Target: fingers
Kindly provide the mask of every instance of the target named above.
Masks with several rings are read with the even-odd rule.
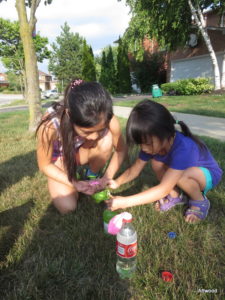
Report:
[[[117,180],[111,180],[108,182],[108,186],[113,189],[115,189],[119,188],[120,185],[115,181]]]
[[[103,201],[106,203],[107,207],[107,209],[112,210],[112,198],[111,198],[108,200]]]

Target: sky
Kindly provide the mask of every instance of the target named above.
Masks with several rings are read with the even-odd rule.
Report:
[[[39,32],[41,36],[48,37],[50,44],[55,41],[56,37],[60,35],[61,27],[66,21],[73,33],[77,32],[81,36],[85,38],[88,44],[92,46],[94,54],[99,54],[103,48],[109,45],[114,45],[113,42],[117,40],[120,35],[121,37],[128,26],[130,18],[129,7],[125,5],[125,0],[119,2],[116,0],[53,0],[51,5],[45,6],[44,4],[44,0],[41,1],[36,13],[37,20],[36,31]],[[15,6],[15,0],[8,0],[0,3],[0,17],[11,21],[18,20],[17,12]],[[48,73],[47,65],[47,61],[44,61],[44,63],[39,65],[39,70]],[[4,71],[3,67],[0,63],[0,72]]]

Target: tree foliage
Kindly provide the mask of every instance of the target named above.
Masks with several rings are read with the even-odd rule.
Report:
[[[111,46],[110,45],[108,50],[107,57],[107,66],[108,64],[107,71],[108,83],[107,87],[110,92],[112,93],[116,93],[117,91],[117,83],[118,83],[117,79],[117,75],[116,71],[114,58],[113,51]]]
[[[35,50],[34,41],[32,36],[37,22],[36,15],[36,11],[41,1],[42,0],[15,0],[15,6],[17,11],[19,24],[20,34],[21,39],[23,47],[24,55],[25,70],[24,74],[25,82],[24,81],[25,89],[25,99],[29,105],[29,131],[35,131],[36,127],[40,120],[42,115],[41,101],[40,97],[39,84],[38,72],[37,63],[37,56]],[[45,0],[44,2],[46,5],[51,3],[53,0]],[[4,0],[0,0],[0,4],[1,2]]]
[[[142,47],[142,42],[145,37],[154,38],[159,42],[161,46],[171,50],[185,43],[190,32],[190,27],[186,25],[191,23],[191,13],[186,0],[177,1],[173,0],[135,0],[127,0],[126,2],[130,5],[132,13],[132,17],[127,31],[125,37],[131,48],[131,42],[140,55]]]
[[[15,72],[9,71],[5,72],[7,73],[7,77],[9,84],[9,90],[16,91],[24,92],[23,91],[23,85],[21,76],[18,76]]]
[[[166,82],[166,72],[164,62],[165,64],[165,57],[164,53],[160,52],[152,54],[145,53],[142,61],[137,60],[133,59],[131,65],[132,65],[133,75],[134,81],[141,90],[141,92],[144,92],[149,93],[153,84],[159,84],[159,85]]]
[[[102,51],[101,64],[101,69],[100,76],[99,80],[104,87],[107,88],[107,81],[108,83],[107,76],[107,65],[106,54],[105,50]]]
[[[117,82],[118,92],[121,93],[130,93],[132,89],[131,86],[130,68],[130,64],[128,56],[128,49],[126,44],[124,43],[123,42],[121,38],[119,38],[118,42],[118,46],[117,65]]]
[[[91,46],[88,46],[86,42],[86,40],[83,41],[82,61],[82,79],[86,81],[96,81],[96,73],[94,57],[93,52]]]
[[[78,33],[74,33],[70,31],[70,28],[66,22],[61,28],[62,30],[59,36],[56,39],[56,43],[51,44],[52,50],[52,54],[49,61],[49,69],[59,80],[63,81],[63,84],[65,85],[70,81],[75,78],[82,78],[82,68],[83,44],[84,38],[80,37]]]
[[[107,47],[106,47],[102,53],[101,70],[100,82],[102,83],[105,88],[113,94],[117,92],[117,75],[116,70],[114,56],[115,58],[115,53],[113,53],[113,50],[111,46]]]
[[[19,22],[15,21],[11,22],[10,20],[6,20],[0,17],[0,56],[4,66],[10,71],[20,76],[24,76],[25,72],[25,60],[22,41],[21,40],[19,30]],[[49,57],[50,53],[46,45],[48,44],[48,39],[39,35],[41,34],[36,34],[34,40],[34,44],[37,56],[37,61],[41,62]],[[24,82],[25,78],[24,79],[20,82]],[[24,89],[24,83],[23,86]]]
[[[126,40],[131,39],[132,45],[138,39],[139,43],[137,47],[146,35],[151,38],[155,37],[162,47],[165,47],[169,50],[173,50],[180,46],[185,45],[191,31],[193,30],[192,25],[192,14],[187,0],[179,0],[181,1],[173,0],[126,0],[126,3],[130,6],[132,14],[132,18],[130,22],[129,27],[125,35]],[[202,11],[209,7],[213,10],[217,10],[220,15],[225,11],[225,2],[217,0],[192,0],[194,6],[199,7]]]

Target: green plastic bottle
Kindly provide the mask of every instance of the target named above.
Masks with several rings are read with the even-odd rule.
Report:
[[[117,215],[117,212],[108,210],[109,209],[105,209],[103,213],[103,220],[104,228],[104,232],[108,234],[108,225],[110,220],[116,215]]]
[[[92,198],[96,201],[94,202],[99,203],[101,202],[109,199],[110,197],[110,191],[108,189],[104,189],[106,190],[103,190],[92,195]]]

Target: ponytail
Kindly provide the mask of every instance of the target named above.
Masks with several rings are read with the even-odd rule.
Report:
[[[189,137],[197,143],[197,144],[201,149],[205,148],[205,144],[199,139],[194,135],[192,133],[188,126],[182,121],[174,120],[174,123],[180,125],[182,133],[186,136]]]
[[[76,134],[74,130],[73,125],[68,114],[65,108],[61,116],[60,123],[60,131],[62,144],[63,158],[63,164],[68,176],[68,179],[71,183],[76,176],[77,163],[75,157],[74,158],[75,153],[74,144],[75,136]]]

